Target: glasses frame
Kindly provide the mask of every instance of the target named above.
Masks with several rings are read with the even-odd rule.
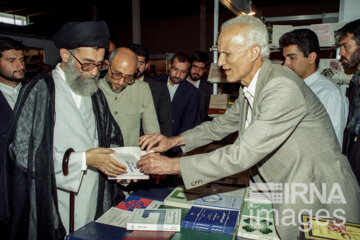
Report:
[[[96,64],[97,63],[83,63],[76,57],[75,56],[70,50],[68,50],[71,55],[72,56],[73,56],[76,61],[80,64],[81,68],[82,71],[87,72],[91,71],[96,67],[98,71],[103,71],[108,69],[109,68],[109,64],[108,64],[104,61],[101,62]],[[88,68],[87,70],[87,66],[89,66]]]
[[[115,80],[125,79],[124,80],[124,82],[129,85],[133,84],[134,83],[136,79],[135,78],[136,73],[135,73],[131,75],[126,75],[121,72],[113,72],[111,68],[111,65],[109,65],[109,69],[111,74],[111,78]],[[118,74],[121,76],[119,77],[114,77],[114,74]],[[126,80],[129,78],[131,78],[130,80]]]

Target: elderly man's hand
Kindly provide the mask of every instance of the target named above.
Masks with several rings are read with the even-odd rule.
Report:
[[[186,144],[184,139],[181,135],[173,137],[167,137],[159,133],[155,133],[157,134],[145,135],[141,136],[139,139],[139,144],[141,148],[141,150],[146,150],[148,153],[151,149],[155,152],[164,152],[168,150],[173,147],[182,145]]]
[[[159,133],[155,133],[155,134],[148,135],[144,135],[139,138],[139,143],[141,150],[146,150],[146,152],[150,152],[148,151],[152,150],[155,152],[164,152],[171,148],[172,147],[171,145],[170,138],[167,137]]]
[[[115,152],[115,151],[111,149],[107,148],[93,148],[86,151],[86,164],[91,167],[98,169],[108,176],[115,176],[121,174],[127,173],[126,166],[122,164],[108,154],[116,153]]]
[[[145,174],[157,174],[161,175],[168,174],[179,174],[180,172],[180,159],[178,158],[170,158],[154,153],[149,153],[149,154],[142,156],[140,160],[138,161],[137,166],[137,167],[141,169],[139,170]]]

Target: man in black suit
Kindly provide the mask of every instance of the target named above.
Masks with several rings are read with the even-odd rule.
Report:
[[[190,60],[191,66],[189,75],[187,79],[192,84],[199,90],[200,94],[200,102],[199,109],[196,121],[196,125],[198,125],[205,121],[212,120],[208,115],[208,110],[210,101],[210,97],[213,91],[213,86],[208,81],[205,73],[207,68],[209,64],[209,59],[208,55],[204,52],[196,51],[191,54]]]
[[[11,118],[13,114],[13,110],[18,97],[19,92],[22,86],[21,81],[25,80],[25,69],[24,52],[23,54],[24,46],[19,42],[10,38],[0,37],[0,169],[4,170],[5,163],[4,161],[5,145]],[[1,201],[0,202],[0,232],[2,231],[3,217],[7,215],[7,207],[5,199],[6,194],[1,190],[0,197]],[[4,173],[0,171],[0,189],[6,189],[6,179]]]
[[[145,77],[144,73],[148,66],[149,54],[146,48],[139,44],[133,44],[128,47],[137,54],[138,62],[138,70],[136,80],[142,80],[148,83],[152,94],[155,107],[160,127],[160,130],[163,135],[170,137],[172,134],[171,109],[171,105],[170,96],[166,85],[159,83],[157,80]]]
[[[5,142],[8,130],[8,125],[13,112],[14,107],[21,87],[22,86],[21,81],[25,80],[25,69],[24,52],[23,54],[24,47],[21,43],[15,40],[8,38],[0,37],[0,160],[2,164],[3,159]]]

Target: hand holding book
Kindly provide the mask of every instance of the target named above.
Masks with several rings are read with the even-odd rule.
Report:
[[[115,151],[111,149],[107,148],[90,148],[92,149],[88,149],[85,153],[86,161],[86,165],[100,170],[101,171],[105,174],[109,176],[113,177],[117,175],[127,173],[127,167],[123,164],[112,157],[111,156]]]
[[[117,148],[112,148],[112,150],[116,151],[109,155],[124,166],[125,164],[127,171],[128,172],[124,174],[120,174],[113,176],[109,176],[108,179],[117,180],[127,180],[127,184],[128,183],[133,179],[149,179],[149,175],[143,173],[139,171],[141,170],[136,167],[137,163],[140,158],[146,152],[142,151],[141,151],[139,147],[119,147]]]
[[[184,139],[181,135],[173,137],[168,137],[159,133],[155,133],[157,134],[145,135],[141,136],[139,139],[139,144],[138,144],[141,148],[141,150],[146,150],[144,151],[149,152],[151,149],[155,152],[164,152],[175,146],[180,146],[185,144],[185,140]]]
[[[141,157],[137,164],[137,166],[140,170],[142,172],[146,174],[157,174],[161,175],[168,174],[180,174],[180,159],[178,158],[170,158],[154,153],[150,153]]]

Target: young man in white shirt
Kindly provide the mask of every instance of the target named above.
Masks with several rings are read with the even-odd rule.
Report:
[[[323,76],[318,69],[320,57],[319,56],[320,51],[318,37],[314,32],[308,29],[298,29],[287,33],[282,36],[279,41],[280,42],[280,46],[283,50],[283,55],[285,59],[284,65],[291,69],[308,85],[324,106],[330,118],[336,134],[340,147],[342,147],[343,137],[343,132],[346,125],[348,114],[348,101],[338,85]]]

